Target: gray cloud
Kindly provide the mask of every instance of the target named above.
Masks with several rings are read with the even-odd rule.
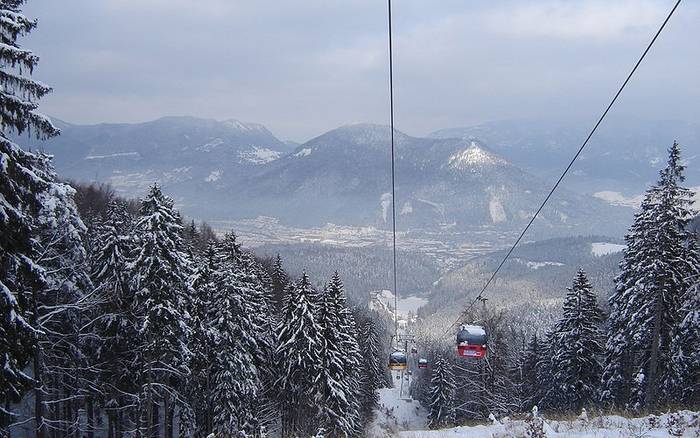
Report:
[[[56,89],[42,104],[42,111],[71,122],[142,121],[162,116],[184,114],[222,119],[233,118],[264,123],[280,137],[302,140],[342,124],[358,121],[387,123],[386,5],[380,0],[327,1],[319,0],[246,1],[210,0],[29,0],[26,12],[40,19],[40,27],[24,43],[43,57],[36,76]],[[566,117],[590,122],[613,93],[673,3],[672,0],[509,1],[487,2],[455,0],[427,1],[405,0],[395,3],[395,47],[397,128],[412,134],[424,134],[435,129],[493,119]],[[687,1],[681,7],[617,109],[617,114],[659,119],[700,120],[700,85],[697,80],[700,63],[700,5]]]

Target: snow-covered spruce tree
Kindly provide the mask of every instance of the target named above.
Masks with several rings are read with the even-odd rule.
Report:
[[[214,411],[212,394],[213,388],[212,374],[215,369],[212,358],[216,356],[216,339],[211,324],[215,317],[215,298],[218,286],[217,281],[224,276],[221,272],[215,244],[211,242],[201,255],[195,255],[194,270],[190,279],[190,285],[192,292],[190,313],[192,333],[190,340],[190,348],[192,355],[190,363],[191,378],[186,381],[185,389],[189,403],[192,407],[196,422],[195,437],[206,437],[212,432]]]
[[[554,333],[549,330],[543,337],[540,343],[540,353],[537,361],[536,374],[538,385],[536,396],[536,402],[532,405],[543,411],[560,410],[563,398],[554,380],[554,364],[552,360],[554,353]]]
[[[276,355],[278,360],[279,377],[277,381],[282,418],[282,434],[286,437],[301,435],[310,435],[316,432],[318,424],[318,408],[315,402],[316,388],[315,381],[320,374],[323,365],[320,353],[323,347],[321,336],[321,328],[318,323],[315,292],[310,283],[308,276],[304,273],[298,283],[288,286],[282,317],[279,323]]]
[[[534,332],[524,352],[522,363],[522,391],[525,396],[520,410],[523,412],[529,411],[533,406],[538,405],[541,398],[541,383],[538,378],[539,370],[541,365],[542,353],[541,341]]]
[[[32,51],[19,48],[18,38],[29,34],[38,24],[21,14],[22,0],[0,1],[0,41],[3,47],[0,53],[0,302],[0,367],[4,370],[0,375],[0,433],[4,432],[6,426],[12,421],[13,413],[7,408],[10,404],[19,400],[32,385],[32,379],[23,371],[34,356],[36,330],[32,325],[33,321],[32,294],[43,284],[43,270],[36,263],[36,254],[33,247],[33,219],[39,211],[41,201],[37,197],[47,186],[41,160],[34,154],[23,151],[9,139],[12,134],[31,133],[39,139],[57,135],[58,131],[47,118],[35,112],[38,106],[37,101],[52,90],[48,87],[28,77],[40,60]],[[43,425],[40,414],[37,418],[37,425]]]
[[[138,393],[135,374],[131,366],[136,357],[135,350],[139,345],[139,332],[133,306],[134,298],[128,266],[135,247],[133,231],[134,219],[129,213],[124,202],[115,200],[110,203],[104,218],[96,228],[96,235],[93,239],[93,253],[91,257],[91,277],[99,303],[94,313],[94,339],[91,343],[95,350],[95,359],[100,366],[101,371],[98,377],[98,384],[102,392],[102,401],[108,420],[107,428],[115,436],[120,436],[125,426],[132,429],[133,425],[125,425],[120,419],[128,418],[129,406],[133,406]]]
[[[383,349],[380,339],[379,330],[374,319],[370,316],[360,330],[360,347],[361,351],[359,396],[359,400],[365,423],[371,421],[375,409],[378,405],[379,399],[378,390],[385,387],[386,382],[384,366]]]
[[[82,404],[91,393],[97,369],[89,366],[90,359],[85,352],[93,350],[80,331],[94,307],[91,282],[89,278],[87,256],[84,246],[85,227],[80,218],[73,197],[76,191],[66,184],[58,182],[49,156],[40,155],[48,187],[37,195],[41,205],[35,221],[36,262],[45,270],[45,282],[35,291],[34,298],[36,311],[34,322],[39,333],[33,371],[35,379],[41,384],[40,397],[35,392],[36,408],[59,433],[75,433],[79,423],[77,405]],[[93,416],[87,420],[92,424]],[[45,408],[40,403],[46,403]]]
[[[675,331],[671,347],[672,355],[672,364],[671,385],[669,389],[669,396],[686,403],[691,406],[700,406],[700,285],[696,284],[686,292],[681,310],[681,322]]]
[[[318,389],[317,398],[321,421],[327,437],[349,437],[360,431],[360,410],[358,400],[358,369],[360,365],[360,354],[356,336],[354,317],[347,307],[342,282],[337,271],[322,293],[319,300],[318,321],[321,331],[322,347],[320,351],[323,365],[316,384]]]
[[[254,318],[245,302],[247,298],[252,292],[241,276],[229,268],[221,271],[216,276],[216,287],[212,301],[213,318],[211,322],[215,351],[212,378],[213,382],[212,403],[214,407],[213,432],[218,437],[259,436],[260,427],[257,421],[254,402],[260,390],[260,379],[254,354],[258,349]]]
[[[602,313],[597,302],[597,297],[584,271],[579,269],[565,298],[562,318],[555,327],[552,339],[552,358],[554,382],[563,398],[564,405],[559,408],[577,412],[597,399],[601,373],[600,357],[603,351],[602,340],[603,336],[600,327],[602,323]]]
[[[136,230],[139,239],[137,255],[128,268],[132,272],[135,295],[134,305],[138,312],[140,334],[144,342],[137,350],[136,368],[140,378],[141,393],[142,433],[149,433],[159,430],[161,417],[166,419],[162,424],[165,438],[172,437],[172,413],[176,404],[183,406],[183,400],[178,391],[179,383],[189,375],[188,363],[190,358],[188,339],[191,332],[189,316],[187,310],[190,305],[190,294],[188,280],[190,261],[183,251],[182,230],[181,220],[170,198],[164,196],[158,186],[154,184],[142,204]]]
[[[435,359],[431,381],[431,389],[428,422],[428,427],[435,429],[447,427],[454,425],[455,421],[455,409],[454,405],[455,399],[455,390],[456,386],[451,368],[451,364],[443,357],[440,355]]]
[[[661,171],[658,183],[648,190],[626,238],[627,246],[616,282],[616,289],[609,301],[611,310],[606,348],[606,365],[602,379],[602,398],[606,402],[635,409],[650,408],[665,400],[668,391],[659,391],[659,388],[672,388],[674,384],[670,366],[673,353],[670,348],[675,326],[680,325],[682,298],[696,277],[700,257],[686,227],[693,214],[691,190],[682,187],[684,167],[681,163],[679,146],[675,142],[670,149],[667,166]]]
[[[276,309],[280,309],[283,304],[285,292],[290,282],[288,275],[284,269],[282,260],[280,254],[277,254],[272,268],[271,276],[273,288],[273,292],[272,303]]]

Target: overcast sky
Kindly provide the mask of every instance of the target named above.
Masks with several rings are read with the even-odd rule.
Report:
[[[41,111],[72,123],[127,122],[145,121],[168,115],[189,115],[219,119],[233,118],[266,124],[279,138],[302,141],[340,125],[360,121],[388,123],[388,80],[385,0],[245,0],[29,0],[24,12],[39,19],[39,28],[22,43],[42,56],[35,77],[53,86],[56,91],[42,102]],[[675,0],[508,1],[428,0],[394,0],[396,117],[397,129],[419,136],[440,128],[463,126],[494,119],[525,118],[572,118],[588,124],[599,114],[671,8]],[[700,0],[685,0],[625,94],[615,114],[656,119],[700,121]]]

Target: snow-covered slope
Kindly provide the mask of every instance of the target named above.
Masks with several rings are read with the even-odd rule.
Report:
[[[549,438],[623,438],[634,437],[657,438],[674,436],[687,437],[697,437],[700,432],[700,412],[682,411],[677,413],[663,415],[656,417],[628,418],[617,416],[607,416],[592,418],[585,416],[569,421],[550,421],[543,418],[542,430],[545,435],[532,435],[532,422],[503,419],[492,424],[467,427],[460,427],[431,431],[406,431],[398,433],[401,438],[429,438],[452,437],[489,438],[519,438],[529,436],[543,436]]]
[[[393,436],[400,431],[421,429],[425,428],[427,421],[427,410],[416,401],[407,396],[407,389],[410,383],[408,379],[408,375],[400,372],[392,372],[392,378],[395,385],[393,388],[384,388],[379,391],[380,398],[379,403],[379,408],[375,419],[369,426],[366,436],[370,438],[375,438]],[[401,394],[401,381],[402,375],[404,379],[403,396]]]

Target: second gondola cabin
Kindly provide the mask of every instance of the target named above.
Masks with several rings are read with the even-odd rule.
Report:
[[[405,352],[401,351],[396,351],[391,353],[389,357],[389,362],[388,366],[390,370],[402,371],[407,369],[407,357]]]
[[[487,344],[488,338],[485,330],[483,327],[474,325],[462,325],[457,334],[457,353],[459,357],[468,358],[480,359],[486,356],[487,350]]]
[[[418,368],[420,369],[424,369],[428,368],[428,360],[424,358],[420,358],[418,361]]]

